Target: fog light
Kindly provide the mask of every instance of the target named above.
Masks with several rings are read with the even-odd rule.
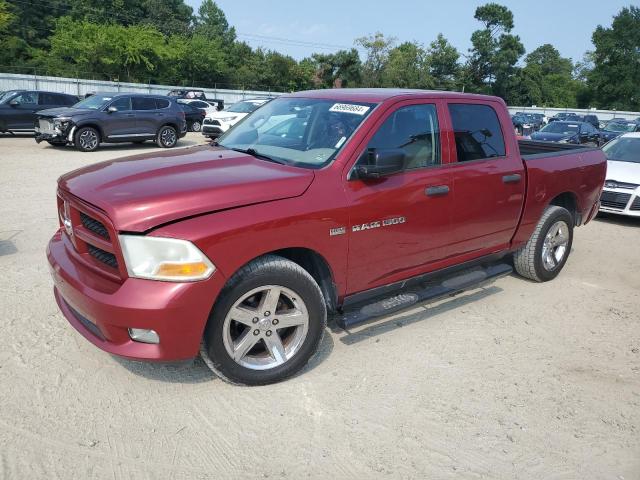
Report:
[[[159,344],[159,336],[154,330],[144,329],[130,328],[129,331],[130,338],[134,341],[143,343],[154,344]]]

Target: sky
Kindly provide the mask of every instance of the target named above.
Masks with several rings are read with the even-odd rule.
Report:
[[[320,2],[299,0],[216,0],[225,13],[230,24],[235,26],[239,38],[254,47],[262,46],[301,59],[315,52],[329,52],[354,47],[354,39],[380,31],[386,36],[396,37],[400,41],[416,41],[427,46],[440,32],[463,54],[470,46],[470,35],[481,26],[473,17],[476,8],[490,1],[456,0],[441,1],[427,0],[394,0],[390,2],[358,0],[324,0]],[[622,7],[632,5],[640,6],[639,0],[584,0],[577,2],[570,0],[533,0],[517,1],[497,0],[514,12],[514,33],[519,35],[528,53],[544,43],[551,43],[565,56],[577,61],[581,60],[585,52],[592,49],[591,36],[597,25],[610,26],[613,17]],[[196,10],[202,0],[185,0]]]

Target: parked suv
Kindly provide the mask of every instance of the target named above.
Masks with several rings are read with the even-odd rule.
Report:
[[[39,110],[69,106],[73,105],[79,101],[77,96],[59,93],[30,90],[11,90],[0,93],[0,132],[27,131],[33,131],[36,114]]]
[[[95,151],[101,142],[110,143],[128,142],[141,143],[153,139],[159,147],[168,148],[174,147],[179,139],[185,135],[187,130],[184,111],[175,100],[166,96],[157,95],[122,93],[97,93],[69,108],[49,109],[38,113],[38,123],[35,128],[36,132],[36,142],[46,141],[54,146],[75,145],[79,151]]]

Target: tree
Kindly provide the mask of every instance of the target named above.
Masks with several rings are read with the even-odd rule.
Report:
[[[223,11],[217,5],[213,0],[204,0],[200,6],[194,24],[196,33],[210,37],[217,37],[222,39],[224,44],[231,44],[236,38],[235,28],[230,26]]]
[[[506,7],[492,2],[476,9],[474,18],[483,24],[485,28],[473,32],[471,38],[472,47],[469,51],[470,57],[466,67],[466,76],[470,82],[471,89],[481,92],[492,93],[499,96],[506,97],[510,78],[516,71],[515,65],[525,51],[519,37],[509,33],[514,28],[513,13]]]
[[[433,79],[434,84],[436,88],[447,90],[454,90],[456,86],[457,81],[460,71],[459,59],[460,55],[455,47],[451,45],[445,37],[440,33],[435,40],[431,43],[427,52],[429,73]]]
[[[385,87],[408,88],[433,88],[434,83],[429,71],[428,59],[427,52],[418,44],[411,42],[405,42],[389,51],[388,57],[383,69],[381,79],[381,85]]]
[[[317,88],[351,87],[356,86],[361,82],[361,73],[362,65],[357,49],[341,50],[335,53],[329,54],[313,54],[311,59],[307,59],[307,63],[313,68],[313,82]]]
[[[9,6],[5,0],[0,0],[0,35],[6,32],[14,17],[14,16],[9,10]]]
[[[593,68],[587,75],[589,91],[591,89],[594,106],[602,108],[630,110],[640,110],[640,44],[640,7],[631,6],[622,10],[614,17],[611,28],[598,26],[593,34],[592,39],[595,49],[593,53]]]
[[[367,56],[362,69],[363,85],[369,87],[380,87],[382,84],[382,77],[384,68],[389,56],[390,51],[394,46],[396,39],[392,37],[386,39],[381,32],[377,32],[373,35],[356,39],[355,43],[363,47],[367,51]]]

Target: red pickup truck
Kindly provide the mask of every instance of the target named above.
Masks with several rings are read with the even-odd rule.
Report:
[[[329,314],[345,329],[427,300],[459,292],[513,272],[536,281],[550,281],[561,271],[571,251],[574,227],[588,223],[597,212],[606,169],[605,157],[599,149],[516,140],[505,103],[499,98],[458,93],[377,89],[339,89],[286,94],[264,105],[211,145],[141,155],[97,164],[61,176],[57,194],[60,225],[46,251],[55,283],[54,296],[67,320],[92,343],[110,353],[136,359],[167,361],[194,358],[199,352],[212,369],[231,383],[265,384],[281,380],[300,370],[317,351]]]

